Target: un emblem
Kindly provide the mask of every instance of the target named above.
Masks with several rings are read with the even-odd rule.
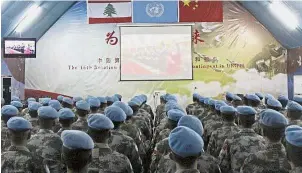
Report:
[[[162,15],[164,12],[164,5],[162,3],[158,2],[154,2],[147,4],[146,9],[146,14],[147,12],[148,16],[153,17],[158,17],[162,16]]]

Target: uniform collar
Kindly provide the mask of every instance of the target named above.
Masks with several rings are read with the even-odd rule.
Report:
[[[9,147],[8,150],[9,151],[24,151],[31,152],[28,150],[29,149],[24,146],[15,146],[13,145]]]
[[[285,149],[281,142],[269,142],[268,141],[267,146],[268,151],[270,149],[274,149],[281,150]]]
[[[101,148],[110,149],[109,145],[106,143],[95,143],[95,145],[97,148]]]

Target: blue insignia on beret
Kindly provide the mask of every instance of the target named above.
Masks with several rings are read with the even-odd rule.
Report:
[[[27,100],[28,104],[30,102],[36,102],[36,99],[31,97],[32,98],[28,98]]]
[[[282,107],[281,103],[277,100],[273,98],[269,98],[267,101],[267,105],[270,106],[279,108],[283,108]]]
[[[105,97],[97,97],[102,105],[102,103],[107,103],[107,101]]]
[[[94,143],[92,139],[87,133],[77,130],[64,130],[61,135],[61,138],[63,142],[63,146],[69,149],[73,150],[80,149],[84,149],[89,150],[94,148]]]
[[[82,110],[90,111],[90,104],[87,102],[83,100],[76,102],[76,108]]]
[[[61,110],[60,108],[59,115],[59,119],[73,119],[75,116],[74,112],[70,109],[68,108],[62,108]]]
[[[294,101],[300,104],[302,103],[302,97],[298,96],[294,96],[293,101]]]
[[[8,129],[10,129],[16,131],[24,131],[32,129],[32,127],[31,123],[27,120],[21,117],[13,117],[8,120],[7,125]]]
[[[52,107],[58,111],[62,108],[61,105],[61,103],[57,100],[50,100],[48,104],[48,105]]]
[[[296,102],[294,101],[290,101],[287,106],[287,110],[292,111],[302,111],[302,106]]]
[[[62,101],[70,105],[73,105],[73,100],[71,98],[67,97],[63,97],[63,100]]]
[[[179,122],[178,121],[181,117],[185,115],[183,111],[176,109],[172,109],[167,112],[168,118],[169,119],[173,121]]]
[[[185,115],[183,116],[179,119],[177,127],[178,126],[184,126],[189,128],[193,130],[202,137],[204,131],[203,126],[200,120],[196,117],[192,115]]]
[[[107,102],[114,102],[113,97],[107,96],[106,97]]]
[[[198,156],[203,150],[204,143],[200,135],[198,134],[193,130],[187,127],[183,126],[179,126],[174,129],[173,129],[169,135],[168,142],[169,140],[169,145],[172,151],[179,156],[183,157],[183,158],[191,156]]]
[[[11,105],[16,107],[17,108],[23,108],[23,104],[19,101],[11,101],[10,105],[11,103]]]
[[[114,128],[114,124],[112,122],[109,118],[102,114],[95,114],[89,118],[88,121],[88,126],[91,128],[101,130],[109,130]]]
[[[50,106],[43,106],[39,108],[38,111],[38,116],[42,118],[46,118],[55,119],[59,117],[59,115],[57,111],[53,108]]]
[[[259,122],[264,125],[266,126],[275,127],[284,127],[288,125],[288,121],[285,117],[284,115],[277,111],[271,109],[267,109],[261,112],[261,113]]]
[[[258,92],[254,94],[257,95],[261,101],[264,97],[265,96],[261,93]]]
[[[218,100],[220,101],[216,101],[215,104],[215,110],[220,111],[220,107],[222,106],[226,106],[227,105],[224,101]]]
[[[30,102],[28,106],[28,109],[31,111],[36,111],[41,107],[43,106],[39,103],[37,102]]]
[[[298,147],[302,147],[302,127],[301,127],[297,125],[290,125],[292,126],[288,126],[285,131],[285,137],[287,142],[293,145]]]
[[[88,100],[90,105],[90,107],[100,107],[100,102],[97,98],[93,97],[94,98],[91,98]]]
[[[241,115],[255,115],[257,113],[255,109],[249,106],[238,106],[237,108],[237,112]]]
[[[253,94],[247,94],[246,97],[249,101],[250,100],[260,102],[261,101],[259,97],[257,95]]]
[[[62,95],[58,95],[60,96],[57,96],[57,100],[59,101],[63,101],[63,97],[64,98]]]
[[[78,96],[74,96],[76,97],[73,97],[73,102],[77,102],[78,101],[83,100],[83,98]]]
[[[18,109],[14,106],[10,105],[6,105],[1,108],[1,113],[3,117],[4,115],[7,116],[15,116],[19,114],[19,113]]]
[[[20,98],[16,96],[12,96],[11,99],[11,101],[21,101]]]
[[[234,101],[242,101],[242,100],[238,95],[234,95],[233,98]]]
[[[120,108],[116,106],[110,106],[106,108],[104,112],[106,116],[114,122],[121,122],[125,121],[127,116],[126,115],[124,111]]]
[[[237,110],[232,106],[221,106],[220,108],[220,112],[224,114],[235,114]]]

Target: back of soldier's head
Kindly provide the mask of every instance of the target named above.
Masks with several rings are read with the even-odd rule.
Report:
[[[51,129],[54,123],[55,119],[57,119],[59,116],[58,112],[53,108],[50,106],[43,106],[39,108],[38,111],[39,125],[41,129]]]
[[[296,102],[292,101],[290,101],[287,106],[287,116],[292,120],[297,120],[301,119],[302,115],[302,106]]]
[[[32,127],[31,123],[27,120],[21,117],[13,117],[9,119],[7,123],[7,128],[8,126],[10,138],[12,143],[16,145],[23,145],[27,144],[24,142],[27,141],[30,137],[30,132],[32,128]]]
[[[253,94],[248,94],[247,93],[246,98],[248,101],[248,105],[254,107],[258,107],[260,103],[260,101],[261,101],[257,95]]]
[[[75,115],[71,109],[67,108],[62,108],[61,110],[60,108],[59,115],[59,121],[62,127],[70,127],[73,122],[74,122],[75,116]]]
[[[255,121],[255,118],[256,110],[249,106],[238,106],[237,109],[237,114],[239,118],[239,121],[240,125],[244,127],[245,128],[251,128]]]
[[[78,116],[82,117],[86,117],[87,113],[88,114],[90,110],[90,104],[87,102],[83,100],[76,102],[76,111],[78,115]]]
[[[288,126],[285,131],[285,137],[286,143],[287,155],[289,159],[295,166],[296,167],[301,167],[302,165],[302,127],[295,125],[290,125],[292,126]]]
[[[12,117],[14,117],[18,115],[19,113],[18,109],[14,106],[10,105],[6,105],[2,107],[1,110],[1,118],[6,124],[8,120]]]
[[[102,114],[95,114],[91,116],[90,116],[88,120],[88,133],[92,138],[95,142],[100,143],[105,143],[109,139],[111,135],[110,130],[112,130],[114,128],[114,124],[112,122],[109,118]]]
[[[228,122],[233,122],[235,120],[236,114],[236,110],[233,106],[229,106],[225,105],[226,106],[221,106],[220,109],[221,114],[223,119]]]

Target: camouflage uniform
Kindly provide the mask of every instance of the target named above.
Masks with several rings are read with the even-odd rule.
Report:
[[[154,118],[154,116],[151,106],[147,104],[143,104],[141,108],[142,109],[143,109],[149,113],[151,117],[151,120],[155,119]]]
[[[157,137],[157,140],[160,141],[168,137],[171,131],[172,130],[167,128],[165,129],[164,129],[161,131]]]
[[[156,111],[156,115],[154,119],[154,127],[156,127],[159,123],[161,119],[165,117],[165,114],[162,118],[162,115],[165,111],[165,104],[161,104],[157,106]]]
[[[302,171],[302,167],[295,167],[288,173],[301,173]]]
[[[230,137],[239,132],[240,130],[238,126],[235,123],[231,122],[224,122],[222,127],[212,132],[207,149],[207,153],[208,153],[215,157],[218,157],[223,144],[226,138]]]
[[[189,104],[186,108],[186,113],[190,115],[195,115],[195,111],[193,111],[200,107],[200,106],[197,102],[193,102],[195,103]]]
[[[44,173],[46,172],[45,165],[43,164],[43,160],[44,159],[39,156],[37,156],[32,153],[25,147],[10,146],[6,152],[2,153],[1,158],[1,172],[4,173]]]
[[[27,113],[28,115],[29,110],[30,109],[26,108],[22,110],[21,115],[23,118]]]
[[[89,165],[89,173],[93,173],[93,172],[97,173],[101,172],[108,173],[133,173],[132,167],[130,162],[128,158],[126,156],[115,151],[112,151],[108,145],[109,144],[99,143],[95,143],[95,146],[92,152],[92,160],[90,164]]]
[[[209,143],[212,132],[216,130],[221,127],[222,127],[223,123],[222,121],[218,120],[210,120],[212,121],[208,121],[206,125],[204,127],[204,132],[203,136],[205,147],[205,149],[207,149],[208,143]]]
[[[153,126],[152,125],[152,121],[151,117],[149,113],[143,109],[139,109],[139,111],[132,116],[136,117],[140,117],[147,125],[148,129],[150,129],[149,131],[151,132]]]
[[[27,120],[28,120],[32,117],[29,115],[29,113],[26,114],[22,117],[25,118]]]
[[[29,120],[28,120],[32,125],[33,129],[32,127],[31,133],[32,135],[36,134],[39,130],[39,124],[38,126],[39,119],[37,118],[29,118]]]
[[[60,166],[62,142],[59,136],[53,132],[54,131],[44,129],[40,129],[38,133],[37,134],[32,136],[30,140],[28,142],[27,146],[30,151],[38,155],[43,157],[47,164],[51,173],[55,173],[60,172]]]
[[[302,127],[302,120],[289,120],[289,125],[297,125]]]
[[[2,151],[6,151],[10,145],[11,144],[9,138],[9,131],[6,125],[7,124],[3,124],[2,128],[1,129],[1,149]]]
[[[157,143],[155,147],[151,157],[150,172],[155,172],[158,166],[158,164],[161,158],[167,154],[171,151],[168,143],[168,138],[166,138]]]
[[[87,132],[88,128],[88,124],[87,119],[82,119],[84,118],[79,117],[77,121],[72,124],[71,128],[74,130],[80,130],[84,132]]]
[[[114,150],[127,156],[129,159],[132,165],[134,172],[135,173],[141,173],[143,170],[142,165],[142,161],[139,155],[138,149],[133,139],[130,137],[123,134],[118,130],[112,130],[112,135],[109,141],[109,146]]]
[[[71,130],[71,128],[61,127],[63,128],[60,128],[56,134],[60,136],[61,136],[61,133],[65,130]]]
[[[245,160],[242,167],[240,172],[243,173],[252,173],[273,172],[284,172],[288,172],[292,168],[291,167],[287,159],[285,147],[280,143],[269,143],[266,149],[267,150],[259,151],[248,156]]]
[[[145,120],[141,117],[137,116],[133,116],[130,120],[130,122],[136,126],[141,131],[145,138],[144,139],[145,141],[150,140],[152,136],[150,135],[152,135],[151,131],[150,126],[148,126]]]
[[[244,128],[233,136],[232,137],[225,140],[222,148],[219,155],[220,167],[223,173],[227,173],[231,171],[233,172],[231,173],[238,173],[244,161],[250,153],[255,153],[264,149],[265,149],[265,139],[261,136],[255,133],[252,129],[246,128]]]

